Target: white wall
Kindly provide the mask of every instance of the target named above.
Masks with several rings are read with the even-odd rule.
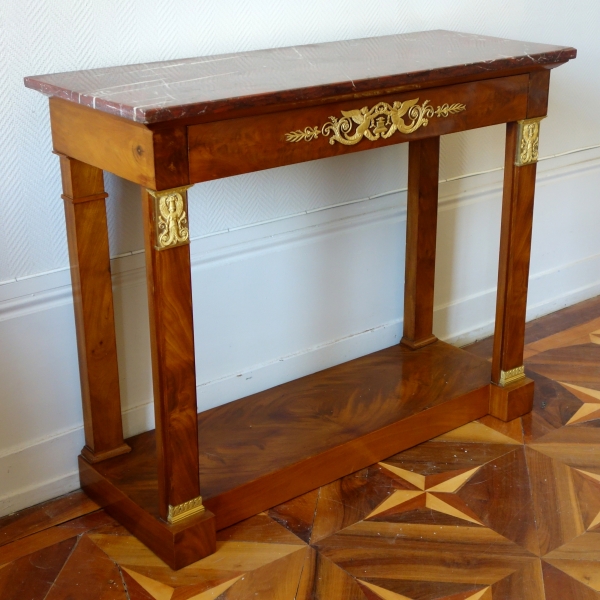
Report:
[[[0,426],[0,515],[78,487],[75,460],[83,442],[73,315],[57,158],[52,156],[46,98],[21,86],[24,75],[439,28],[576,46],[580,57],[552,73],[550,115],[542,126],[539,169],[528,316],[532,318],[600,293],[600,193],[600,123],[595,107],[600,100],[598,23],[600,6],[595,0],[530,0],[384,1],[332,0],[308,3],[249,0],[130,0],[3,0],[0,4]],[[397,146],[197,185],[190,193],[195,324],[200,409],[213,406],[393,344],[401,332],[407,146]],[[444,137],[442,149],[435,327],[437,335],[461,344],[491,332],[494,312],[504,131],[501,126]],[[152,427],[151,384],[139,200],[137,187],[108,174],[109,218],[125,428],[127,436]]]

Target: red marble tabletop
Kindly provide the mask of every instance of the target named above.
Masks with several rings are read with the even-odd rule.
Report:
[[[79,71],[25,78],[25,85],[49,96],[55,96],[142,123],[154,123],[180,118],[212,114],[223,116],[226,112],[250,106],[278,105],[413,84],[417,87],[443,78],[492,76],[496,73],[563,63],[576,56],[576,50],[572,48],[439,30],[433,31],[202,57]]]

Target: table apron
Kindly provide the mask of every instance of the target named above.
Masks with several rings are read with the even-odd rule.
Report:
[[[523,119],[527,117],[529,74],[514,76],[421,90],[416,90],[280,112],[188,126],[190,184],[261,170],[334,156]]]

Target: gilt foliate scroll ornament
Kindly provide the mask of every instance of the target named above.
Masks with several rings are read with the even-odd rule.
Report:
[[[500,381],[499,383],[501,386],[505,386],[525,378],[525,371],[524,366],[519,366],[521,367],[514,368],[507,371],[500,371]]]
[[[202,497],[198,497],[176,506],[169,505],[167,520],[169,524],[174,524],[194,515],[204,512],[205,508],[202,503]]]
[[[189,229],[187,213],[187,189],[192,186],[186,186],[158,192],[150,190],[147,191],[154,197],[155,207],[156,247],[159,250],[170,248],[189,243]]]
[[[515,162],[515,166],[522,166],[533,163],[538,162],[539,140],[540,122],[544,117],[536,118],[518,121],[518,135]]]
[[[321,132],[320,128],[317,126],[313,127],[306,127],[303,131],[299,130],[285,134],[286,138],[286,141],[290,142],[309,141],[316,139]]]
[[[396,101],[391,105],[381,102],[371,108],[365,107],[348,111],[341,111],[342,117],[331,116],[330,121],[321,126],[311,126],[284,134],[287,142],[311,141],[317,139],[319,135],[329,138],[330,145],[336,142],[346,145],[355,145],[364,138],[373,141],[390,138],[396,131],[405,134],[409,134],[420,128],[428,125],[430,119],[434,117],[446,117],[466,110],[466,105],[460,103],[444,104],[435,108],[429,104],[429,100],[425,100],[422,105],[418,105],[419,97],[404,102]]]

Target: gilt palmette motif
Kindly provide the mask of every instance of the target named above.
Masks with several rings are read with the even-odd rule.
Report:
[[[517,140],[515,162],[515,166],[523,166],[537,162],[539,153],[539,144],[540,122],[545,117],[538,117],[522,120],[517,122]]]
[[[531,122],[523,125],[520,147],[520,160],[521,164],[526,164],[537,161],[539,149],[539,122]]]
[[[348,111],[341,111],[342,117],[331,116],[330,121],[321,126],[307,127],[303,130],[297,130],[285,134],[286,141],[290,142],[311,141],[317,139],[319,135],[329,138],[329,143],[333,144],[337,142],[346,145],[353,145],[365,138],[371,141],[390,138],[397,131],[404,134],[409,134],[420,128],[428,125],[430,119],[434,117],[446,117],[466,110],[466,105],[460,103],[444,104],[435,108],[429,104],[429,100],[425,100],[422,105],[418,105],[419,97],[404,102],[396,101],[391,105],[382,101],[371,108],[365,107]]]
[[[158,203],[159,213],[157,222],[158,236],[158,242],[161,247],[169,247],[189,240],[189,230],[187,226],[187,217],[183,198],[180,193],[176,192],[160,196]]]

